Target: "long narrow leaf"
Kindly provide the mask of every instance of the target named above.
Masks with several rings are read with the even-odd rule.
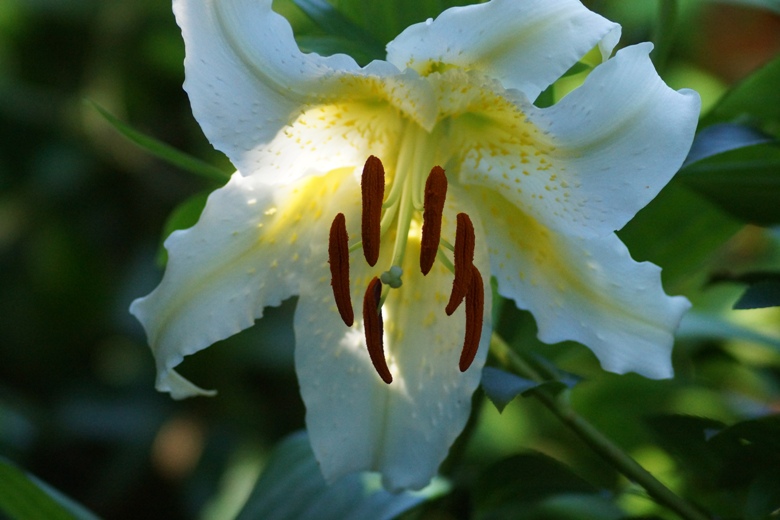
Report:
[[[93,514],[52,488],[29,475],[4,459],[0,458],[0,513],[0,517],[18,520],[98,520]]]
[[[96,103],[90,100],[90,104],[120,133],[142,149],[159,158],[179,168],[210,180],[223,184],[230,178],[230,173],[215,167],[203,161],[178,150],[171,146],[145,134],[133,128],[120,120]]]

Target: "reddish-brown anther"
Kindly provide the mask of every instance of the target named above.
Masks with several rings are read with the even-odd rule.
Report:
[[[348,237],[345,218],[344,214],[340,213],[335,218],[330,229],[328,253],[331,275],[331,284],[335,301],[340,315],[346,326],[352,326],[354,319],[354,314],[351,302],[349,275],[349,258]]]
[[[475,237],[473,225],[469,217],[464,213],[459,213],[457,217],[456,238],[454,248],[454,275],[452,291],[445,312],[449,315],[453,314],[465,297],[470,287],[473,269],[473,261],[475,245]]]
[[[435,166],[431,171],[426,181],[424,194],[423,219],[420,260],[420,267],[423,275],[427,275],[432,267],[437,254],[441,233],[442,217],[448,185],[444,170],[439,166]]]
[[[385,186],[385,175],[383,166],[380,160],[372,155],[366,160],[361,179],[362,205],[362,224],[361,228],[363,252],[367,263],[371,266],[375,265],[379,257],[381,235],[380,230],[382,206]]]
[[[460,371],[465,372],[471,365],[476,355],[479,346],[483,323],[484,303],[484,290],[483,281],[480,273],[476,267],[471,267],[472,274],[468,291],[466,297],[466,314],[465,337],[459,364]]]
[[[364,297],[363,306],[363,316],[366,342],[369,355],[373,365],[378,374],[385,383],[390,384],[393,379],[388,367],[384,354],[383,341],[383,321],[381,311],[379,305],[381,298],[382,288],[382,284],[378,277],[374,277],[369,284]]]

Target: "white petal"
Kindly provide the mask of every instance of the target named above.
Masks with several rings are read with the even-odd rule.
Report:
[[[491,256],[491,265],[502,295],[515,300],[518,307],[530,310],[537,320],[540,340],[551,343],[567,340],[575,340],[589,347],[597,356],[605,370],[620,373],[632,371],[650,378],[672,377],[671,354],[674,333],[682,316],[691,305],[684,297],[668,297],[662,289],[659,267],[646,262],[638,263],[632,260],[627,249],[615,234],[599,238],[585,239],[555,233],[520,212],[498,194],[483,190],[479,196],[483,210],[495,217],[487,230]]]
[[[619,38],[619,26],[588,10],[577,0],[494,0],[488,3],[448,9],[435,20],[410,26],[388,45],[388,61],[402,69],[408,67],[423,73],[441,64],[452,65],[479,71],[502,82],[505,88],[519,89],[531,100],[557,79],[591,49],[598,44],[607,57]]]
[[[173,7],[185,41],[185,89],[189,95],[194,114],[211,143],[226,154],[236,167],[247,176],[258,169],[258,157],[263,151],[263,146],[273,139],[282,128],[298,116],[303,105],[324,99],[346,87],[340,82],[360,69],[353,59],[342,54],[326,57],[300,52],[293,37],[292,29],[286,20],[271,9],[271,0],[175,0]],[[379,62],[369,67],[370,72],[379,75],[398,72],[391,65]]]
[[[198,223],[190,229],[174,232],[166,241],[169,259],[165,274],[159,286],[147,296],[132,302],[131,311],[144,326],[157,363],[157,388],[179,398],[204,392],[173,371],[183,358],[251,326],[262,314],[265,307],[278,305],[286,298],[297,293],[299,277],[309,256],[309,241],[319,240],[327,244],[328,227],[335,214],[324,207],[326,203],[339,200],[339,185],[359,190],[347,170],[280,189],[260,183],[256,177],[244,177],[236,172],[227,185],[211,194]]]
[[[551,108],[538,110],[521,97],[515,100],[517,112],[528,117],[522,122],[519,115],[476,135],[473,139],[478,143],[500,140],[506,152],[487,157],[478,147],[465,159],[463,181],[490,187],[499,191],[520,209],[548,227],[567,234],[589,237],[603,236],[621,228],[666,185],[682,164],[690,147],[696,127],[700,105],[699,95],[690,90],[675,91],[667,87],[655,71],[648,55],[652,47],[649,43],[622,49],[614,58],[596,68],[581,86]],[[513,129],[519,124],[526,132]]]
[[[543,113],[550,126],[546,128],[554,138],[561,166],[567,169],[575,182],[581,182],[581,188],[572,193],[574,202],[595,211],[583,210],[581,215],[587,226],[606,231],[620,229],[666,185],[681,166],[690,148],[697,124],[701,104],[698,93],[688,89],[677,91],[670,89],[657,74],[649,58],[653,45],[646,43],[623,49],[611,60],[596,68],[583,85]]]
[[[360,315],[363,295],[369,279],[388,267],[393,243],[385,240],[376,269],[369,269],[360,255],[352,256],[353,305],[358,319],[352,328],[347,328],[337,314],[327,279],[325,252],[321,252],[320,280],[309,278],[302,287],[295,318],[296,344],[296,367],[307,414],[307,426],[314,451],[326,478],[331,481],[344,474],[361,470],[380,471],[387,489],[420,488],[428,484],[469,417],[472,394],[478,385],[490,338],[490,288],[486,281],[485,319],[479,352],[471,367],[464,374],[459,371],[458,364],[464,337],[464,305],[449,318],[444,311],[452,284],[452,274],[438,262],[425,278],[419,272],[419,242],[412,240],[408,245],[401,288],[390,292],[383,309],[385,329],[385,352],[394,380],[388,385],[381,381],[368,357]],[[488,281],[486,244],[482,241],[476,255],[476,263]],[[454,212],[450,205],[442,236],[454,238]],[[478,242],[483,236],[480,224],[471,211]],[[359,219],[354,213],[346,217],[354,229]],[[448,198],[455,201],[457,189],[451,188]]]

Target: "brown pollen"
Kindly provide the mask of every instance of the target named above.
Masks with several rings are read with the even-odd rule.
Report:
[[[459,368],[461,372],[465,372],[471,365],[476,355],[479,346],[483,323],[484,303],[484,289],[482,277],[478,269],[474,266],[471,267],[472,274],[470,282],[470,286],[466,296],[466,316],[465,337],[459,364]]]
[[[473,225],[469,217],[464,213],[459,213],[457,217],[456,238],[454,248],[454,275],[452,291],[447,305],[445,311],[448,315],[452,315],[459,306],[468,292],[471,282],[475,244],[475,237]]]
[[[348,237],[344,213],[338,213],[335,218],[330,229],[328,249],[328,254],[331,276],[331,284],[335,301],[341,318],[348,327],[354,323],[354,314],[351,302],[349,274],[349,258]]]
[[[364,167],[361,179],[362,205],[362,224],[361,228],[363,252],[367,263],[371,266],[375,265],[379,257],[381,235],[380,230],[382,206],[385,187],[385,175],[383,166],[379,158],[372,155],[368,157]]]
[[[441,233],[442,217],[448,185],[444,170],[439,166],[435,166],[431,171],[426,181],[424,195],[424,204],[420,259],[420,267],[423,275],[427,275],[436,259]]]
[[[383,343],[383,321],[381,311],[379,305],[381,298],[382,288],[382,284],[378,277],[374,277],[369,284],[364,297],[363,306],[363,315],[366,343],[369,355],[373,365],[379,376],[385,383],[390,384],[393,379],[388,367],[384,354]]]

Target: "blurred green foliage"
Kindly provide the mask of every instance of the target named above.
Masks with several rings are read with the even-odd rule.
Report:
[[[85,98],[142,133],[226,172],[232,167],[202,137],[183,91],[183,45],[168,2],[95,0],[4,0],[0,5],[0,389],[0,454],[107,519],[229,519],[239,512],[279,439],[305,426],[292,365],[294,300],[268,312],[256,326],[187,360],[182,371],[194,380],[221,393],[215,398],[175,402],[154,391],[154,366],[141,328],[126,311],[131,299],[148,293],[162,276],[157,258],[161,235],[192,223],[207,194],[219,181],[195,176],[145,152],[120,134]],[[507,304],[498,311],[497,330],[517,354],[535,360],[540,355],[584,380],[565,393],[575,408],[676,492],[723,518],[765,519],[780,507],[777,413],[780,409],[780,314],[777,307],[754,311],[731,311],[744,288],[742,274],[780,271],[780,235],[774,226],[778,221],[778,59],[743,83],[737,83],[780,50],[780,19],[773,12],[699,0],[681,1],[659,31],[659,1],[594,0],[586,4],[624,26],[623,45],[658,37],[664,54],[660,72],[672,86],[699,89],[707,108],[702,127],[725,122],[749,126],[776,141],[736,150],[691,165],[620,233],[636,258],[661,264],[668,292],[687,295],[696,305],[675,352],[676,379],[661,382],[603,373],[588,350],[576,344],[543,345],[536,340],[533,318]],[[510,518],[520,507],[529,519],[671,517],[596,455],[532,398],[515,397],[501,414],[479,394],[471,424],[444,467],[452,489],[404,513],[404,518]],[[291,20],[304,51],[351,52],[361,63],[380,57],[385,44],[403,28],[465,1],[397,0],[393,2],[281,0],[274,5]],[[0,487],[22,473],[3,462]],[[720,96],[733,84],[740,84],[719,102]]]

